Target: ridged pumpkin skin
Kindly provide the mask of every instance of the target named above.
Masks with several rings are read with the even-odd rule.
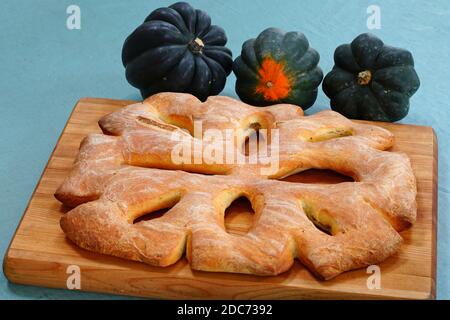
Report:
[[[331,72],[326,75],[323,84],[323,91],[331,99],[330,104],[332,109],[350,118],[357,119],[393,122],[404,118],[409,110],[409,99],[419,88],[420,82],[414,67],[414,61],[411,53],[406,50],[385,45],[380,39],[373,35],[368,33],[359,35],[351,44],[340,45],[335,51],[334,56],[335,65]]]
[[[206,12],[195,9],[187,3],[179,2],[170,6],[154,10],[145,20],[125,41],[122,52],[122,58],[123,64],[126,68],[126,77],[129,83],[140,90],[144,98],[156,93],[166,91],[191,93],[204,101],[209,95],[216,95],[223,90],[226,80],[232,69],[232,52],[224,46],[228,40],[222,27],[211,25],[211,18]]]
[[[306,37],[301,32],[286,32],[273,28],[267,28],[257,38],[248,40],[243,44],[241,55],[233,62],[233,70],[237,78],[235,90],[241,100],[252,105],[263,106],[281,103],[287,103],[299,105],[305,110],[311,106],[316,99],[318,88],[324,75],[318,64],[320,57],[317,51],[311,48]]]

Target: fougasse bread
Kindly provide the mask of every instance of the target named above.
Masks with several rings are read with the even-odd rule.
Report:
[[[186,93],[160,93],[104,117],[98,122],[104,134],[90,134],[83,140],[72,170],[55,194],[56,198],[74,208],[61,217],[61,226],[69,239],[79,246],[88,250],[163,267],[176,263],[185,254],[192,268],[196,270],[264,275],[276,275],[289,269],[296,258],[320,279],[330,279],[345,271],[379,263],[396,252],[403,242],[399,232],[411,226],[416,218],[416,183],[409,159],[405,154],[386,150],[394,144],[394,134],[378,126],[354,122],[333,111],[323,111],[306,117],[298,106],[290,105],[276,105],[268,107],[254,107],[228,97],[214,95],[203,102]],[[203,150],[220,150],[230,136],[223,133],[223,139],[204,139],[202,133],[212,129],[219,133],[234,132],[232,148],[224,148],[222,159],[229,159],[241,151],[250,131],[267,131],[267,154],[257,154],[255,162],[224,161],[219,164],[217,155]],[[229,204],[242,195],[249,199],[255,212],[253,225],[247,233],[240,235],[228,234],[224,225],[224,213]],[[311,168],[330,169],[353,177],[355,181],[330,185],[285,182],[280,179]],[[171,208],[164,215],[156,219],[134,223],[140,216],[163,208]],[[192,151],[185,162],[173,161],[174,148]],[[276,153],[277,166],[262,161]],[[243,154],[247,160],[251,155]]]

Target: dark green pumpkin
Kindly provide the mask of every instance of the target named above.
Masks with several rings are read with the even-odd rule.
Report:
[[[323,84],[323,91],[331,99],[330,104],[332,109],[350,118],[357,119],[394,122],[404,118],[409,110],[409,99],[418,89],[421,84],[414,68],[414,61],[411,53],[406,50],[385,45],[381,40],[374,35],[365,33],[360,35],[350,44],[341,45],[335,50],[334,57],[335,65],[331,72],[326,75]]]
[[[320,58],[316,50],[311,48],[306,37],[301,32],[286,32],[273,28],[265,29],[256,39],[247,40],[243,45],[241,55],[233,62],[233,70],[237,78],[235,90],[243,102],[258,106],[264,106],[279,103],[289,103],[298,105],[305,109],[309,108],[316,100],[318,88],[323,78],[322,70],[317,66]]]
[[[140,89],[142,96],[145,98],[155,93],[166,91],[191,93],[204,101],[209,95],[216,95],[222,91],[225,85],[226,79],[232,68],[232,52],[224,46],[228,40],[222,27],[211,25],[210,17],[206,12],[195,9],[187,3],[179,2],[167,7],[156,9],[145,20],[125,41],[122,52],[122,60],[126,70],[126,78],[130,84]]]

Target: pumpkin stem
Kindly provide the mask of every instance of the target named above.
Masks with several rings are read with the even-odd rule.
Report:
[[[201,54],[204,47],[205,46],[203,41],[199,38],[196,38],[189,42],[188,46],[192,53],[197,54]]]
[[[359,85],[367,85],[370,83],[372,76],[372,74],[370,70],[366,70],[358,73],[358,80],[357,80]]]

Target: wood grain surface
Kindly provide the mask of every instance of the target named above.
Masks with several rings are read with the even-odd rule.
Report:
[[[429,127],[383,123],[376,123],[390,130],[396,135],[396,143],[392,150],[405,152],[410,156],[418,185],[418,217],[414,227],[401,233],[405,241],[400,251],[379,265],[381,273],[381,289],[369,289],[366,282],[371,274],[364,269],[347,272],[329,281],[318,281],[297,260],[290,270],[278,276],[270,277],[222,273],[211,273],[191,270],[184,258],[174,265],[166,268],[153,267],[140,263],[89,252],[78,247],[66,239],[59,225],[59,219],[68,209],[61,205],[52,195],[70,170],[82,138],[88,133],[101,132],[97,124],[100,117],[132,102],[128,101],[91,98],[84,98],[77,103],[36,188],[6,254],[3,267],[6,278],[15,283],[67,289],[68,267],[76,264],[81,270],[81,290],[158,298],[187,299],[298,299],[302,298],[343,299],[393,299],[429,299],[435,297],[436,261],[437,153],[437,142],[433,129]],[[227,231],[236,234],[245,233],[252,221],[251,208],[246,201],[238,200],[227,210],[225,219]],[[337,183],[350,178],[325,170],[310,170],[288,178],[290,182],[324,183]]]

